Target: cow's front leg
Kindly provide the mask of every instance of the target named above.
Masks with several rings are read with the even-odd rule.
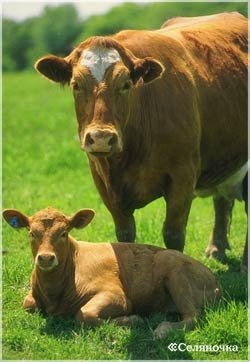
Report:
[[[92,298],[80,309],[76,315],[76,320],[78,324],[84,324],[92,326],[98,326],[103,324],[104,320],[111,318],[115,318],[120,316],[125,315],[130,313],[130,302],[126,298],[120,291],[116,290],[111,292],[107,291],[98,293]]]
[[[125,215],[120,212],[112,212],[113,219],[115,224],[115,228],[117,239],[120,242],[133,242],[135,241],[136,233],[136,227],[134,218],[133,214],[129,215]]]
[[[163,227],[163,232],[164,242],[167,248],[183,251],[184,247],[185,239],[185,233],[188,217],[190,210],[193,197],[194,185],[193,179],[191,180],[185,179],[184,174],[181,178],[172,181],[171,185],[165,195],[167,203],[167,213],[165,221]]]
[[[218,259],[223,261],[226,257],[225,250],[230,248],[228,240],[228,235],[230,228],[232,216],[232,211],[234,203],[233,201],[226,200],[223,196],[213,197],[214,210],[215,212],[215,218],[214,225],[212,233],[209,244],[206,250],[206,255],[209,257],[214,257]]]
[[[101,196],[104,203],[108,209],[112,216],[115,224],[115,229],[118,242],[135,242],[136,231],[135,220],[134,221],[133,210],[126,214],[119,206],[120,202],[119,197],[116,193],[112,188],[110,182],[110,170],[108,161],[104,159],[95,160],[94,162],[92,158],[90,158],[90,165],[93,178],[97,188]]]
[[[33,313],[39,310],[39,307],[37,302],[34,297],[33,298],[32,292],[29,292],[27,296],[24,299],[23,304],[23,308],[28,312]]]

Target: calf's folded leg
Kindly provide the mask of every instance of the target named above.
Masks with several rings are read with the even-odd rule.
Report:
[[[195,326],[196,322],[196,318],[188,317],[186,318],[179,322],[172,322],[164,321],[160,323],[157,327],[154,332],[154,335],[155,337],[160,339],[164,337],[172,330],[181,330],[183,329],[188,330],[192,330]]]
[[[201,295],[195,295],[195,291],[192,287],[189,280],[185,274],[185,270],[179,268],[174,271],[166,278],[165,283],[166,288],[170,294],[177,311],[181,315],[182,319],[180,322],[169,322],[165,321],[159,324],[155,330],[154,334],[156,338],[162,338],[167,335],[170,330],[177,329],[184,329],[192,330],[195,326],[195,322],[196,318],[200,313],[200,305]]]
[[[28,292],[30,293],[24,298],[23,304],[23,308],[28,312],[33,313],[39,310],[39,307],[36,300],[35,299],[32,294],[32,292]]]
[[[85,324],[93,326],[98,326],[102,324],[106,319],[119,317],[130,313],[130,303],[122,293],[117,292],[110,292],[106,291],[97,294],[92,298],[80,309],[76,315],[76,320],[78,324]]]
[[[122,316],[114,318],[114,322],[119,326],[125,326],[129,327],[136,326],[136,325],[144,323],[144,322],[143,318],[137,315],[132,315],[128,316],[124,315],[126,316]]]

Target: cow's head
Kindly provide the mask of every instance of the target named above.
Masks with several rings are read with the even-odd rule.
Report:
[[[89,209],[83,209],[79,211],[71,217],[67,217],[58,211],[52,208],[47,208],[37,212],[34,216],[29,217],[17,210],[11,209],[7,209],[3,211],[3,216],[10,226],[16,229],[27,228],[30,236],[32,253],[34,258],[36,267],[44,271],[49,271],[53,270],[57,267],[64,264],[68,258],[70,245],[68,235],[69,231],[73,228],[81,228],[86,226],[91,221],[94,216],[94,211]]]
[[[118,42],[110,37],[93,37],[80,44],[68,57],[62,58],[50,55],[42,58],[36,62],[35,67],[38,71],[51,80],[63,84],[70,84],[72,88],[75,101],[75,106],[79,127],[79,133],[81,148],[91,155],[95,156],[108,157],[114,153],[121,152],[123,148],[122,130],[128,119],[130,114],[131,102],[135,100],[138,89],[162,76],[164,69],[163,65],[157,60],[151,57],[141,59],[134,56],[131,51],[124,47]]]

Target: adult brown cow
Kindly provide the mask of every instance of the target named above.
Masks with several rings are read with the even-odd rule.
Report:
[[[135,241],[135,224],[133,214],[135,210],[162,196],[166,199],[168,205],[167,214],[163,229],[164,241],[167,247],[183,251],[186,225],[191,204],[194,194],[203,195],[225,194],[224,182],[226,182],[227,194],[236,190],[246,172],[247,152],[247,19],[238,13],[222,13],[180,26],[168,27],[153,31],[128,30],[120,32],[113,36],[89,38],[74,49],[70,55],[64,58],[50,55],[37,61],[36,69],[48,78],[62,84],[70,83],[73,89],[81,148],[87,152],[93,177],[99,193],[114,219],[118,241]]]

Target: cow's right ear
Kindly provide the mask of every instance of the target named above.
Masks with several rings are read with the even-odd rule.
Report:
[[[17,210],[13,209],[7,209],[3,211],[3,216],[4,218],[10,226],[16,229],[22,228],[25,227],[29,227],[29,218]]]
[[[59,82],[63,85],[69,83],[72,76],[72,67],[70,63],[68,62],[63,58],[52,55],[48,55],[40,59],[36,62],[34,66],[36,70],[47,78],[55,82]]]

